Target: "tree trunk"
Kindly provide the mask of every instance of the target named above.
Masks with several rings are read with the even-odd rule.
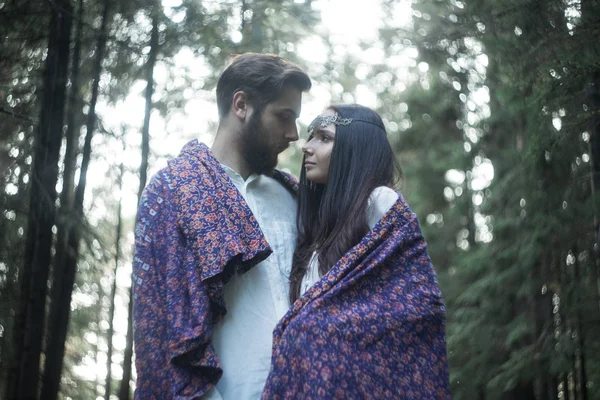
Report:
[[[245,23],[245,14],[247,10],[247,4],[246,0],[242,0],[241,13],[241,24],[240,29],[243,36],[246,33],[244,32],[246,24]]]
[[[112,287],[111,290],[110,305],[108,321],[109,325],[107,336],[107,369],[105,391],[105,400],[109,400],[112,390],[112,379],[111,375],[112,371],[112,358],[114,326],[113,322],[115,309],[115,300],[117,285],[117,279],[118,265],[121,253],[120,242],[121,238],[122,222],[121,214],[122,210],[122,194],[123,182],[124,166],[122,162],[120,166],[119,183],[119,189],[120,195],[118,208],[115,247],[115,262]]]
[[[579,351],[579,354],[577,358],[578,362],[579,378],[579,400],[588,400],[587,381],[586,359],[585,346],[585,336],[582,325],[582,320],[581,309],[583,306],[581,291],[582,290],[576,289],[575,299],[577,339],[577,347]],[[575,288],[581,287],[580,268],[579,261],[577,256],[578,252],[577,247],[572,250],[575,255],[574,272],[574,280]]]
[[[486,396],[485,395],[485,388],[482,386],[480,386],[478,390],[478,400],[485,400]]]
[[[71,84],[67,116],[66,146],[62,188],[60,199],[60,205],[58,225],[59,229],[57,237],[60,240],[61,233],[68,218],[67,216],[70,211],[72,206],[74,179],[78,150],[78,136],[80,125],[77,121],[76,116],[81,110],[81,106],[79,78],[83,28],[83,13],[84,11],[83,0],[78,0],[78,7],[77,22],[75,34],[75,44],[73,54],[71,77]]]
[[[74,221],[69,227],[65,227],[64,233],[59,237],[60,241],[57,245],[57,252],[55,260],[55,276],[52,288],[52,299],[49,324],[49,334],[48,338],[41,399],[55,400],[58,396],[70,311],[70,306],[78,256],[79,240],[81,236],[81,227],[83,220],[83,204],[86,182],[86,177],[91,155],[91,142],[95,127],[96,119],[95,109],[99,93],[99,84],[107,38],[106,34],[109,11],[112,0],[105,0],[93,74],[92,96],[87,121],[87,130],[84,145],[82,163],[79,180],[73,203]]]
[[[536,400],[534,387],[533,386],[533,382],[526,382],[520,384],[515,388],[507,392],[505,392],[502,398],[506,400]]]
[[[47,282],[49,274],[53,234],[52,229],[55,224],[59,151],[61,145],[69,59],[69,50],[72,21],[72,8],[69,0],[57,0],[52,4],[49,31],[48,53],[46,60],[44,78],[44,90],[41,101],[39,124],[37,128],[33,159],[30,200],[30,208],[24,266],[21,276],[21,300],[22,304],[15,329],[15,342],[16,359],[20,363],[18,371],[13,370],[7,394],[8,399],[19,398],[24,399],[37,397],[38,393],[42,344],[44,328]]]
[[[552,378],[549,373],[546,350],[548,350],[546,343],[551,334],[553,325],[552,302],[552,294],[550,277],[548,273],[549,257],[552,253],[543,252],[534,273],[533,280],[538,283],[535,287],[538,288],[534,296],[533,301],[534,306],[532,318],[534,325],[534,342],[535,344],[534,367],[536,371],[537,390],[540,400],[555,400],[552,396],[551,386]],[[541,289],[544,284],[547,288],[545,294]]]
[[[102,317],[102,300],[105,294],[102,288],[102,285],[98,285],[98,296],[99,301],[96,303],[95,308],[96,313],[95,317],[95,322],[98,327],[101,325]],[[95,340],[93,347],[94,355],[94,363],[97,367],[99,364],[99,345],[100,335],[96,335]],[[97,370],[95,374],[94,385],[94,398],[98,399],[99,395],[100,381],[99,376]]]
[[[149,58],[146,65],[147,79],[147,86],[145,92],[145,110],[144,123],[142,131],[142,156],[139,173],[140,177],[138,193],[138,202],[141,197],[144,188],[146,184],[149,152],[149,130],[152,107],[152,97],[154,90],[154,81],[153,74],[158,52],[159,43],[158,20],[159,11],[156,5],[152,11],[152,27]],[[128,318],[128,325],[123,365],[123,376],[120,387],[119,396],[119,400],[128,400],[130,397],[130,386],[133,350],[133,312],[132,308],[133,304],[133,275],[129,293]]]
[[[570,311],[573,307],[572,292],[570,289],[572,287],[571,270],[570,266],[561,260],[557,265],[558,271],[558,277],[560,292],[560,326],[561,335],[565,336],[570,342],[572,333]],[[570,379],[569,375],[575,371],[574,368],[575,364],[573,362],[569,371],[563,373],[562,380],[562,390],[563,394],[562,399],[567,400],[571,399],[571,393],[569,385]],[[571,352],[567,355],[572,359],[575,357],[574,352]],[[558,249],[558,240],[554,244]]]
[[[551,387],[554,377],[550,375],[549,360],[551,356],[548,352],[554,347],[547,343],[553,341],[554,323],[553,307],[554,279],[552,268],[552,262],[555,255],[553,250],[556,246],[551,237],[544,238],[545,250],[540,253],[539,259],[534,268],[532,278],[534,283],[535,291],[532,295],[533,303],[531,319],[533,323],[533,342],[534,354],[532,366],[536,372],[535,378],[537,397],[541,400],[554,400],[553,393]],[[542,151],[538,156],[537,162],[542,192],[546,195],[541,206],[546,215],[551,215],[552,205],[548,195],[549,186],[553,180],[550,167]]]
[[[590,114],[589,128],[590,139],[589,144],[591,193],[593,212],[593,218],[595,234],[594,263],[592,267],[592,281],[595,286],[594,294],[595,298],[595,304],[600,311],[600,222],[598,216],[599,211],[596,196],[596,189],[600,184],[600,70],[598,68],[590,74],[585,90],[586,92],[585,106],[589,108]],[[595,46],[588,39],[586,30],[591,28],[600,24],[600,6],[597,1],[591,0],[581,0],[582,26],[582,31],[581,36],[585,35],[585,39],[581,39],[583,43],[589,43],[590,47]],[[591,48],[585,51],[595,51]]]

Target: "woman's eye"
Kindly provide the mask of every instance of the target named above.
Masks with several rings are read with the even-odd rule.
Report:
[[[323,135],[323,140],[324,142],[328,142],[332,139],[327,135]]]

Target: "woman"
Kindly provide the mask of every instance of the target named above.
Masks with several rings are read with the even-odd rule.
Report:
[[[298,244],[294,256],[290,280],[290,298],[294,305],[274,330],[272,365],[262,399],[368,398],[450,399],[444,327],[445,309],[437,282],[416,217],[410,210],[399,192],[392,189],[395,172],[399,170],[381,118],[373,110],[357,105],[341,105],[328,108],[309,127],[310,138],[303,148],[304,156],[298,202]]]

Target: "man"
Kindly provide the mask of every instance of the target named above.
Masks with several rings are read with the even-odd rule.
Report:
[[[298,138],[296,123],[301,107],[302,93],[310,89],[310,78],[296,66],[276,56],[253,54],[245,54],[237,57],[221,76],[217,85],[217,101],[220,122],[212,150],[195,140],[184,147],[179,157],[172,160],[149,183],[141,200],[137,220],[134,265],[134,325],[137,379],[136,399],[256,399],[260,397],[270,366],[273,327],[289,308],[287,280],[296,238],[295,219],[295,181],[288,175],[276,170],[277,155]]]

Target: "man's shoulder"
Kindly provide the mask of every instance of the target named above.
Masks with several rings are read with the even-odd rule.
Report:
[[[272,173],[267,176],[276,181],[295,196],[299,189],[299,185],[297,180],[294,176],[287,172],[278,169],[274,169]]]
[[[154,174],[150,179],[144,190],[140,203],[143,204],[146,198],[155,196],[164,193],[166,187],[170,186],[169,170],[168,167],[164,167]]]

